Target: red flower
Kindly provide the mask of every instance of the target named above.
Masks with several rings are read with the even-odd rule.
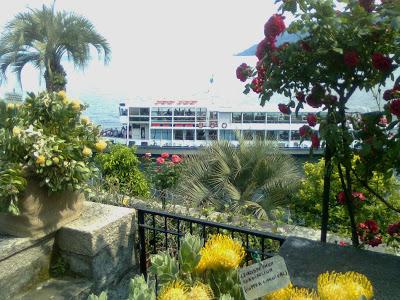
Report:
[[[242,63],[241,65],[237,67],[236,72],[236,76],[240,81],[245,82],[251,75],[251,71],[252,73],[251,67],[249,67],[246,63]]]
[[[307,104],[314,108],[318,108],[322,106],[322,102],[316,95],[312,94],[311,94],[307,96],[306,100]]]
[[[371,239],[368,239],[367,242],[367,244],[373,247],[375,247],[381,244],[382,242],[382,236],[379,234],[375,236]]]
[[[341,246],[348,246],[348,243],[344,241],[339,241],[338,245]]]
[[[263,78],[264,80],[266,72],[266,68],[264,67],[263,63],[259,61],[256,66],[257,74],[257,75],[259,78]]]
[[[366,199],[365,195],[361,192],[352,192],[352,196],[355,198],[357,198],[360,200],[358,201],[364,202]]]
[[[172,155],[171,160],[174,164],[179,164],[182,160],[182,158],[180,156],[176,155]]]
[[[165,163],[165,159],[162,157],[158,157],[156,160],[157,164],[159,164],[160,165]]]
[[[390,236],[399,236],[400,238],[400,220],[399,222],[391,224],[388,225],[387,231]]]
[[[284,104],[279,104],[278,107],[281,113],[286,114],[290,114],[291,112],[291,111],[288,105]]]
[[[398,117],[400,117],[400,98],[398,99],[396,99],[391,102],[389,108],[390,112]]]
[[[317,116],[315,114],[311,114],[311,113],[307,115],[307,121],[309,125],[309,126],[314,127],[317,123]]]
[[[385,91],[383,95],[383,99],[387,101],[391,100],[392,98],[393,100],[393,89],[389,89]]]
[[[164,151],[161,155],[162,158],[165,159],[169,157],[169,153],[165,152]]]
[[[344,205],[346,202],[346,198],[345,193],[344,191],[340,191],[337,195],[337,200],[339,204]]]
[[[300,41],[300,47],[306,52],[311,52],[312,50],[311,46],[306,42],[304,41]]]
[[[296,97],[296,99],[300,102],[304,103],[305,101],[305,94],[302,92],[297,92]]]
[[[385,56],[382,53],[376,52],[372,54],[372,61],[373,67],[377,69],[382,72],[387,72],[391,70],[392,66],[392,62],[390,58]]]
[[[303,125],[303,126],[299,128],[299,134],[301,137],[305,137],[305,136],[309,135],[310,131],[311,133],[311,128],[307,125]]]
[[[376,221],[372,220],[367,220],[363,223],[360,223],[359,226],[367,230],[372,233],[378,233],[379,231],[379,227]]]
[[[364,8],[367,12],[372,12],[374,8],[374,0],[359,0],[359,5]]]
[[[283,33],[286,27],[284,23],[284,18],[283,16],[278,14],[273,14],[267,22],[264,27],[264,31],[265,37],[266,37],[270,40],[275,40],[277,36],[278,36],[282,33]]]
[[[318,149],[320,145],[320,141],[318,136],[316,134],[312,134],[311,137],[312,147]]]
[[[337,96],[331,95],[327,95],[327,96],[323,98],[323,103],[326,105],[336,105],[337,103]]]
[[[359,56],[357,52],[355,51],[349,51],[344,53],[344,62],[348,68],[353,68],[359,64]]]
[[[251,87],[254,92],[259,94],[260,93],[261,93],[263,89],[263,85],[264,81],[260,78],[256,77],[258,78],[254,78],[251,83]]]

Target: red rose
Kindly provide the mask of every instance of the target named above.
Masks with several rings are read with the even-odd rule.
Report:
[[[283,33],[286,27],[284,23],[284,18],[283,16],[278,14],[273,14],[267,22],[264,27],[264,31],[265,37],[269,38],[271,40],[275,40],[277,36],[278,36],[282,33]]]
[[[266,70],[266,69],[262,63],[262,62],[259,61],[256,66],[257,74],[257,75],[259,78],[263,78],[263,79],[265,78]]]
[[[388,225],[387,231],[390,236],[399,236],[400,238],[400,220],[399,222],[391,224]]]
[[[393,100],[393,89],[389,89],[385,91],[383,95],[383,99],[387,101],[391,100],[392,98]]]
[[[311,128],[307,125],[303,125],[303,126],[299,128],[299,134],[301,137],[305,137],[306,136],[311,132]]]
[[[338,245],[341,246],[348,246],[348,243],[344,241],[339,241]]]
[[[348,68],[353,68],[359,64],[359,56],[357,52],[355,51],[349,51],[344,53],[344,62]]]
[[[387,72],[391,70],[392,66],[392,62],[390,58],[385,56],[382,53],[376,52],[372,54],[372,61],[373,67],[377,69],[382,72]]]
[[[322,106],[322,102],[316,95],[312,94],[311,94],[307,96],[306,100],[307,104],[314,108],[318,108]]]
[[[374,8],[374,0],[359,0],[359,5],[364,8],[367,12],[372,12]]]
[[[236,76],[240,81],[244,82],[248,79],[252,72],[251,67],[249,67],[246,63],[242,63],[241,65],[237,67],[236,72]]]
[[[164,151],[161,155],[162,158],[165,159],[169,157],[169,153],[165,152]]]
[[[317,123],[317,116],[315,114],[311,114],[311,113],[307,115],[307,121],[309,125],[309,126],[314,127]]]
[[[258,59],[261,60],[263,59],[267,52],[268,51],[272,52],[276,50],[276,44],[275,46],[276,41],[274,40],[270,40],[266,38],[265,38],[257,45],[256,54],[255,54]]]
[[[156,160],[157,164],[159,164],[160,165],[165,163],[165,159],[162,157],[158,157]]]
[[[182,160],[182,158],[180,156],[176,155],[172,155],[171,160],[174,164],[179,164]]]
[[[291,111],[289,107],[287,106],[289,105],[283,104],[279,104],[278,107],[281,113],[286,114],[290,114]]]
[[[346,198],[345,193],[344,191],[340,191],[337,195],[337,200],[339,204],[344,205],[346,202]]]
[[[316,134],[312,134],[311,136],[312,148],[314,148],[318,149],[320,145],[320,141],[318,136]]]
[[[373,233],[378,233],[379,231],[379,227],[376,221],[372,220],[366,220],[364,223],[367,227],[370,232]]]
[[[260,78],[256,77],[258,78],[254,78],[251,83],[251,87],[254,92],[259,94],[260,93],[261,93],[263,89],[263,85],[264,81]]]
[[[296,95],[296,99],[300,102],[304,103],[305,101],[305,94],[302,92],[298,92]]]
[[[398,117],[400,117],[400,98],[398,99],[396,99],[391,102],[389,108],[390,112]]]

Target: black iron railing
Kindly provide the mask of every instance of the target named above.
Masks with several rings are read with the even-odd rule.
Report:
[[[227,234],[234,238],[241,240],[246,252],[246,263],[248,264],[255,260],[264,259],[272,256],[277,253],[285,238],[276,234],[238,227],[205,220],[142,207],[134,207],[137,209],[139,258],[140,262],[140,271],[147,279],[147,271],[150,255],[155,254],[161,251],[168,251],[174,255],[179,250],[180,238],[187,233],[199,235],[205,242],[210,234],[220,233]]]

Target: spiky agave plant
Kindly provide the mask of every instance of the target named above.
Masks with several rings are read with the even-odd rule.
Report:
[[[226,141],[217,141],[197,154],[186,158],[181,181],[177,189],[177,193],[192,206],[200,207],[212,204],[218,211],[228,211],[238,212],[244,209],[251,210],[256,217],[263,218],[269,215],[272,209],[287,204],[292,194],[296,192],[300,176],[294,160],[291,156],[285,154],[271,141],[255,141],[251,143],[240,141],[238,147]]]

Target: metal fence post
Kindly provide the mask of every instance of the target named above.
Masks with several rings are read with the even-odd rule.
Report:
[[[147,262],[146,254],[145,233],[145,229],[143,226],[145,222],[144,213],[139,209],[137,209],[138,223],[138,228],[139,248],[140,272],[144,277],[147,281]]]

